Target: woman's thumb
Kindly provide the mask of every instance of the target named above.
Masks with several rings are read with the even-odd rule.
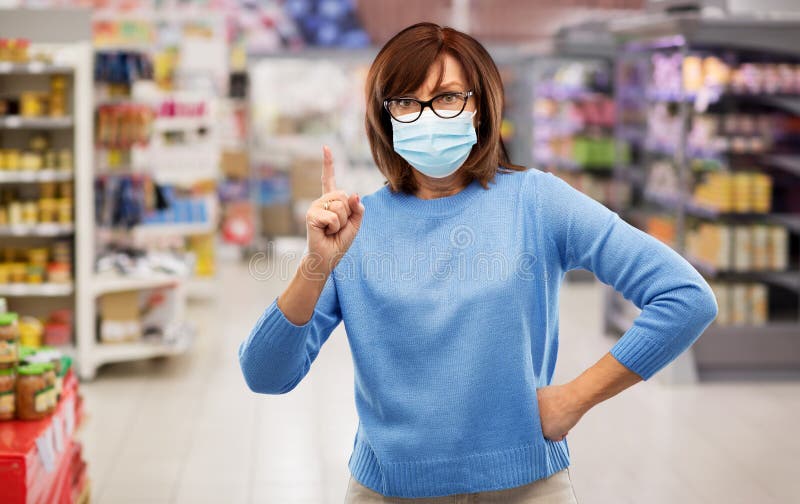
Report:
[[[360,200],[360,196],[356,193],[349,196],[348,201],[351,211],[350,219],[351,223],[355,225],[357,229],[361,223],[365,209],[363,204]]]

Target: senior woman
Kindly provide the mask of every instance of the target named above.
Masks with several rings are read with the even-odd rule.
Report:
[[[497,68],[481,44],[462,32],[423,22],[401,31],[382,48],[368,72],[366,130],[375,162],[388,181],[385,187],[363,198],[337,189],[331,153],[324,148],[323,193],[307,212],[308,250],[290,284],[267,308],[238,352],[247,386],[258,393],[281,394],[291,391],[306,375],[332,330],[343,320],[355,368],[355,400],[359,422],[348,464],[351,475],[345,502],[459,502],[560,503],[577,502],[570,480],[567,434],[590,408],[657,372],[689,347],[715,317],[717,305],[708,285],[691,266],[667,246],[622,221],[619,216],[550,174],[513,165],[499,136],[504,91]],[[558,349],[558,293],[566,270],[585,267],[643,309],[631,327],[598,362],[567,384],[551,385]]]

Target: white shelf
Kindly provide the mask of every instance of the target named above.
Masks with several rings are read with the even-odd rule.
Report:
[[[158,183],[167,185],[190,186],[201,181],[211,180],[215,180],[220,176],[216,167],[211,166],[204,169],[189,171],[186,170],[182,171],[174,170],[172,171],[160,170],[155,173],[154,177]]]
[[[74,233],[74,228],[73,224],[66,224],[45,223],[33,225],[22,225],[0,226],[0,236],[17,236],[22,237],[26,236],[37,237],[44,237],[67,236]]]
[[[25,63],[18,63],[0,62],[0,74],[15,74],[19,75],[30,74],[63,74],[70,73],[74,70],[71,66],[56,64],[45,63],[36,61]]]
[[[95,296],[99,296],[110,293],[160,288],[178,284],[178,283],[185,279],[176,275],[160,274],[151,274],[153,275],[139,277],[135,276],[109,275],[96,275],[92,282],[93,292]]]
[[[94,346],[94,361],[98,365],[115,362],[133,361],[164,356],[177,355],[184,353],[191,347],[191,338],[188,334],[172,342],[167,343],[159,342],[152,342],[145,340],[136,342],[122,343],[99,343]]]
[[[189,116],[185,117],[181,116],[160,116],[155,119],[152,126],[154,130],[163,131],[177,131],[189,129],[196,129],[203,128],[210,129],[213,125],[213,121],[206,115],[201,116]]]
[[[141,239],[171,235],[187,236],[214,233],[216,230],[216,225],[212,222],[204,222],[202,223],[167,223],[161,224],[157,223],[140,225],[133,228],[132,233],[135,239]]]
[[[25,283],[10,283],[8,284],[0,284],[0,296],[15,297],[59,297],[71,295],[73,291],[73,283],[67,283],[60,284],[54,283],[31,284]]]
[[[68,181],[73,179],[73,172],[71,171],[48,168],[39,170],[8,170],[0,171],[0,183],[17,183],[40,182],[45,182]]]
[[[59,129],[72,127],[73,121],[71,117],[32,117],[10,116],[4,116],[0,118],[0,127],[8,129]]]

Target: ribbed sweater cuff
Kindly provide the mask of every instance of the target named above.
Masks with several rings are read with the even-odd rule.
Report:
[[[293,355],[299,352],[304,346],[306,342],[308,333],[311,327],[313,317],[305,324],[301,325],[297,325],[288,320],[278,306],[276,298],[267,308],[262,316],[262,320],[260,332],[262,336],[261,344],[262,348],[267,347],[286,354]]]
[[[669,346],[653,338],[639,328],[633,325],[609,351],[620,363],[643,378],[643,380],[647,380],[673,360],[675,356]]]

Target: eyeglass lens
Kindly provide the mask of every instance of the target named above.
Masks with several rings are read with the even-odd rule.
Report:
[[[466,100],[464,96],[460,94],[445,94],[435,97],[431,104],[434,113],[443,118],[451,118],[460,114],[466,106]],[[419,102],[412,99],[405,99],[401,98],[389,100],[388,105],[389,112],[396,120],[410,122],[418,118],[422,111],[422,106]]]

